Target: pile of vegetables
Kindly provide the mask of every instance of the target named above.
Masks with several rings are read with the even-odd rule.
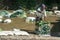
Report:
[[[22,10],[16,10],[10,17],[12,18],[17,17],[21,17],[22,18],[27,17],[25,12]]]
[[[41,21],[37,21],[36,25],[37,25],[38,28],[37,33],[42,35],[45,34],[50,34],[50,22]]]

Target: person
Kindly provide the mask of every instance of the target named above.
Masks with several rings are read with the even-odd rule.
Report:
[[[46,14],[46,7],[45,4],[42,4],[36,9],[37,12],[36,12],[36,19],[38,22],[39,20],[44,20],[45,17],[47,17],[47,14]],[[37,18],[39,18],[37,19]],[[38,20],[38,19],[40,19]]]
[[[46,16],[47,17],[46,11],[46,7],[45,4],[42,4],[41,8],[41,12],[43,15],[42,14],[42,18],[44,21]]]
[[[35,33],[38,34],[39,34],[39,21],[43,20],[42,19],[41,9],[40,5],[36,7],[36,11],[35,16],[36,14],[35,26],[36,24]]]
[[[36,26],[38,26],[38,22],[42,20],[42,18],[41,7],[39,7],[35,10],[38,12],[35,13],[36,17]]]
[[[42,4],[38,6],[36,10],[37,11],[36,14],[36,24],[35,22],[36,27],[36,31],[39,31],[39,22],[43,20],[44,20],[44,19],[46,15],[46,8],[45,4]]]

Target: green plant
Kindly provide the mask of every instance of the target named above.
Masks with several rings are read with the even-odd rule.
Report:
[[[38,24],[38,34],[49,34],[50,32],[50,28],[48,24],[51,24],[49,22],[41,21],[39,21]]]

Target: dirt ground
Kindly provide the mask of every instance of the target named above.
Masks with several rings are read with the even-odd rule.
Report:
[[[0,23],[0,28],[2,28],[4,30],[12,30],[14,28],[26,30],[30,31],[34,31],[35,29],[35,23],[26,23],[25,19],[17,17],[18,18],[12,18],[12,23],[8,24],[6,23]],[[27,15],[30,16],[32,15]],[[33,14],[32,16],[34,16]]]
[[[35,26],[35,24],[33,23],[27,23],[26,24],[25,19],[17,18],[13,18],[12,21],[13,22],[9,24],[5,23],[0,23],[0,28],[2,28],[4,30],[10,30],[14,28],[22,29],[29,30],[34,30]]]
[[[35,27],[35,23],[27,23],[26,24],[25,19],[20,18],[16,17],[18,18],[12,18],[12,23],[8,24],[4,23],[0,23],[0,28],[2,28],[4,30],[12,30],[14,28],[22,29],[30,31],[34,31],[36,26]],[[45,17],[45,21],[57,22],[56,21],[58,18],[55,16],[50,16],[46,18]],[[29,16],[34,16],[35,18],[35,15],[30,15],[32,14],[28,15]]]
[[[0,36],[0,40],[60,40],[60,37],[56,37],[46,36],[41,36],[35,35],[31,35],[29,36]]]

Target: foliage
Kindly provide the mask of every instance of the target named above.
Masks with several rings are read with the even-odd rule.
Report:
[[[3,0],[0,0],[1,3]]]
[[[54,6],[54,4],[58,4],[59,9],[60,7],[60,0],[0,0],[0,4],[2,2],[4,6],[9,6],[10,9],[17,9],[21,8],[30,9],[34,9],[35,6],[40,4],[41,3],[47,4],[45,5],[49,8],[51,8],[53,3]]]
[[[4,16],[8,14],[9,13],[5,10],[1,10],[0,12],[0,16]]]
[[[27,17],[26,16],[26,14],[24,10],[17,10],[9,17],[12,18],[17,17],[17,16],[21,18]]]
[[[28,9],[34,9],[34,8],[36,5],[36,0],[18,0],[18,5],[19,3],[21,7]]]
[[[36,5],[36,0],[3,0],[3,4],[4,6],[8,6],[9,8],[10,9],[14,9],[12,10],[16,9],[15,10],[20,8],[25,9],[34,9],[34,8]]]
[[[39,21],[38,24],[39,29],[38,30],[38,34],[49,34],[50,32],[50,28],[48,24],[51,24],[49,22]]]

